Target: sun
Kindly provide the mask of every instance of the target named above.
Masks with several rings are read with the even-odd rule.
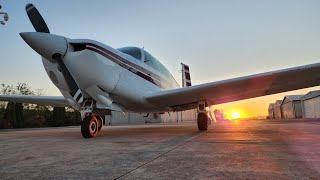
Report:
[[[240,113],[238,112],[233,112],[232,114],[232,118],[236,119],[240,118]]]

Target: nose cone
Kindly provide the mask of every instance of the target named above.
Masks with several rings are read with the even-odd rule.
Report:
[[[67,41],[65,37],[55,35],[47,33],[37,32],[23,32],[25,33],[20,33],[20,35],[29,46],[33,49],[39,54],[45,58],[49,60],[52,60],[52,55],[56,53],[60,53],[62,57],[66,54],[67,50]]]

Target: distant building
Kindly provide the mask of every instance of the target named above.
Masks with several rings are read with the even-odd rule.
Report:
[[[276,100],[274,107],[274,118],[277,119],[282,119],[282,109],[281,108],[282,100]]]
[[[320,118],[320,92],[319,90],[317,91],[311,91],[305,95],[301,98],[302,108],[302,112],[303,118]]]
[[[270,102],[269,107],[268,109],[269,119],[275,119],[274,112],[274,107],[275,103],[271,103]]]
[[[288,95],[290,96],[285,96],[282,102],[281,106],[282,114],[282,118],[285,119],[289,119],[302,118],[302,114],[301,99],[304,95]]]

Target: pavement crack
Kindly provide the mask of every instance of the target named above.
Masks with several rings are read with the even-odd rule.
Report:
[[[184,142],[177,145],[167,151],[166,151],[163,153],[148,161],[133,169],[113,179],[119,179],[123,177],[140,168],[154,161],[167,154],[180,147],[184,145],[201,136],[203,133],[196,132],[198,133],[194,133],[196,134],[190,137],[185,141]]]

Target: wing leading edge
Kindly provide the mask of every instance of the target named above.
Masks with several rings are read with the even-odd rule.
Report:
[[[62,96],[37,96],[19,95],[0,95],[0,101],[8,101],[20,103],[38,104],[41,105],[47,105],[61,107],[66,107],[70,106],[70,105],[66,99]]]
[[[189,109],[197,107],[197,101],[206,100],[209,105],[219,104],[252,98],[269,95],[294,90],[316,86],[320,85],[320,63],[314,64],[292,68],[252,75],[220,81],[207,83],[193,86],[170,90],[163,91],[147,95],[145,99],[152,104],[161,108],[168,107],[176,107],[182,110],[185,109]]]

